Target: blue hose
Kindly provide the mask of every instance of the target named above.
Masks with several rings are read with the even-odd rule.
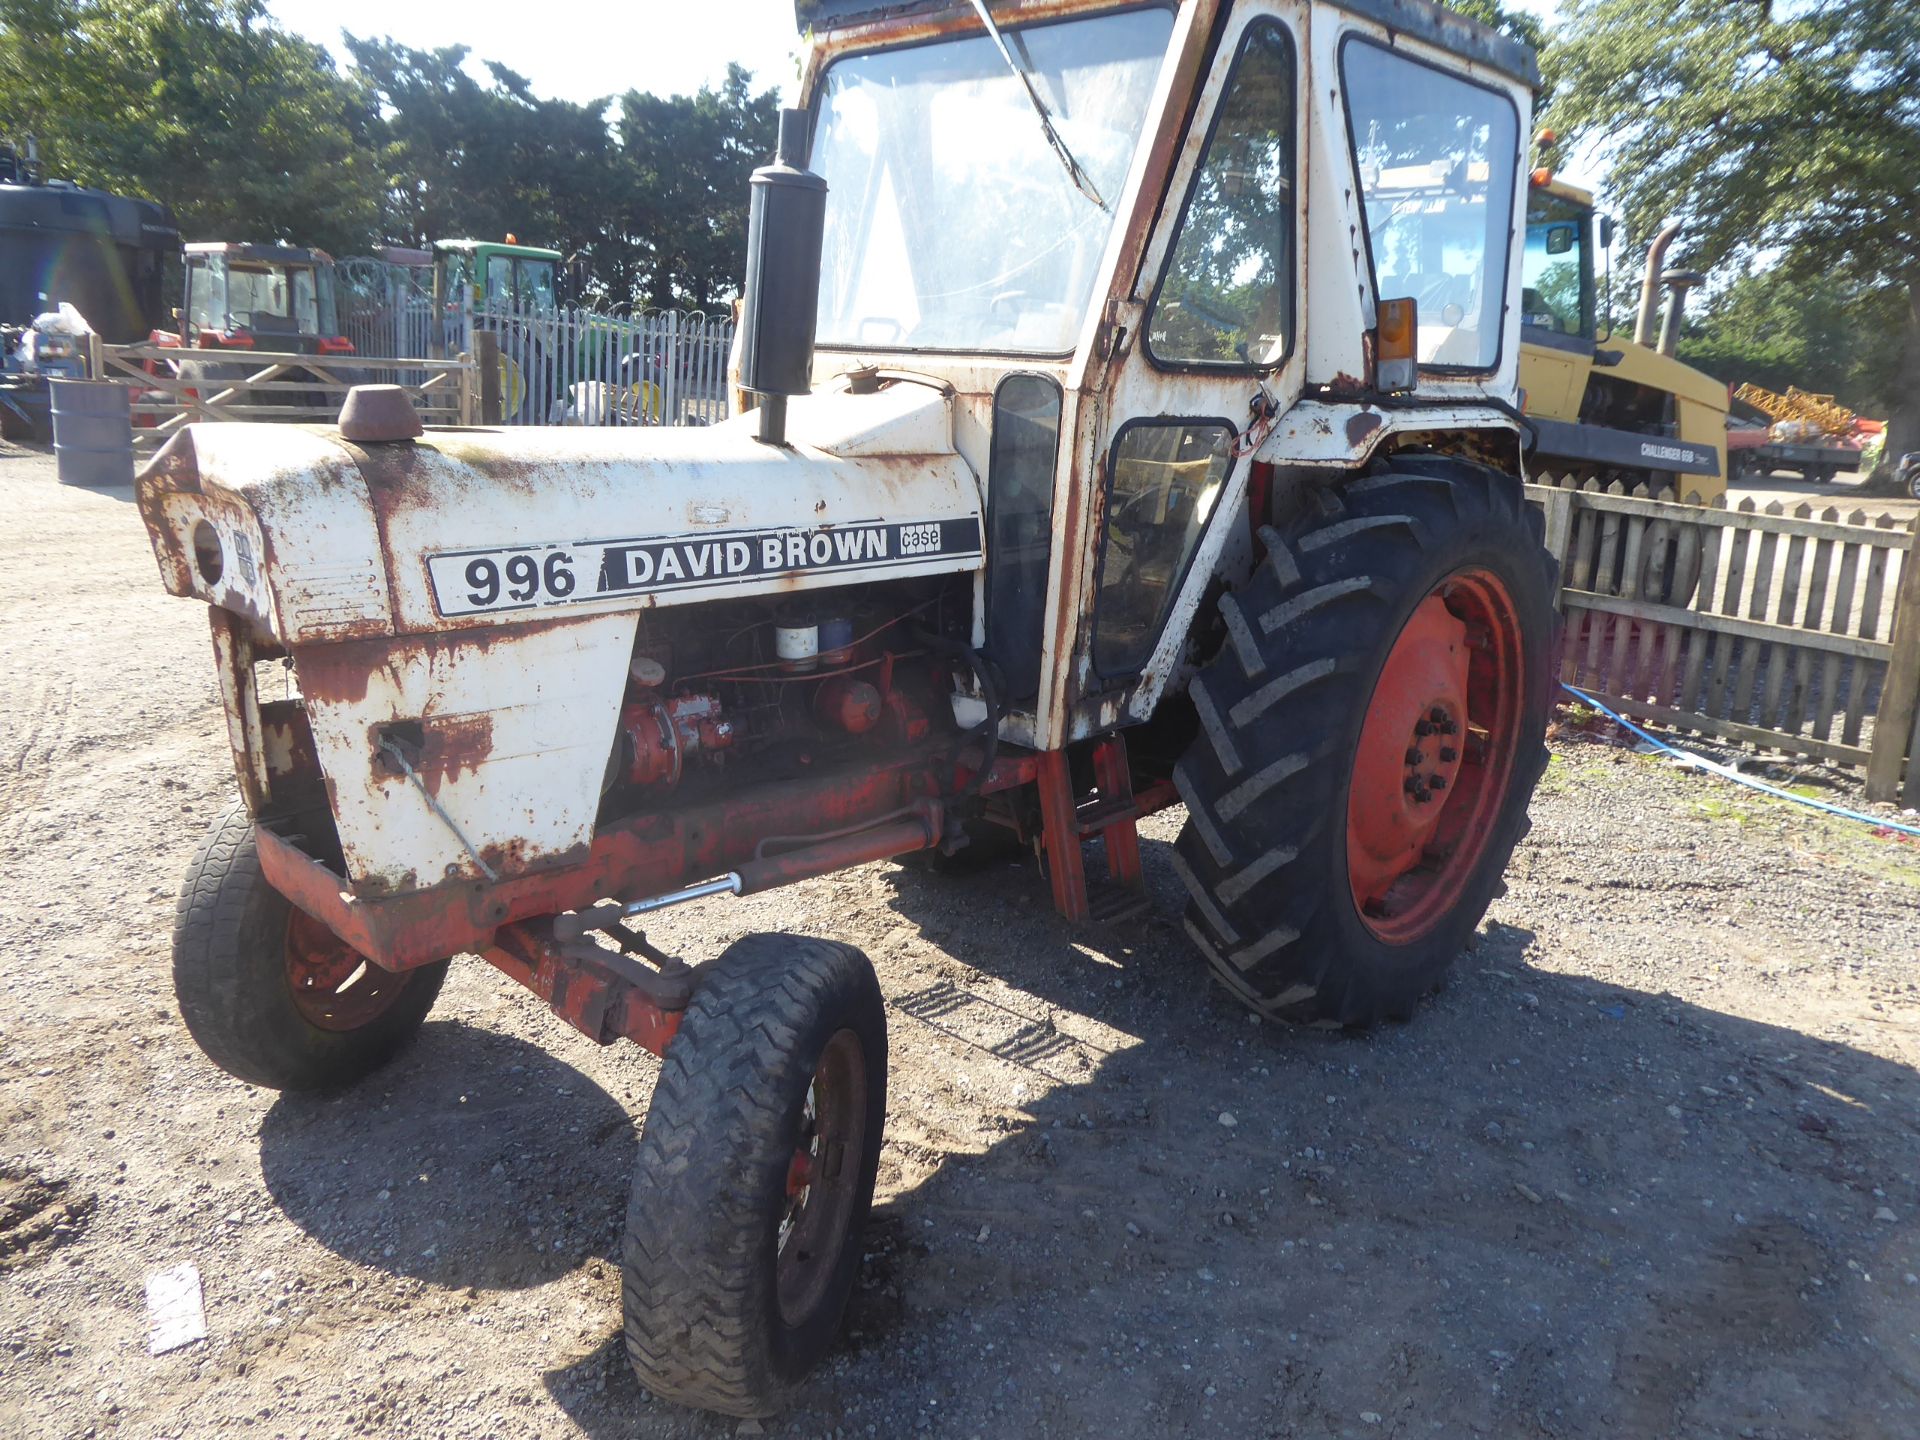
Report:
[[[1702,770],[1773,797],[1874,827],[1920,837],[1920,827],[1867,814],[1788,792],[1743,775],[1733,768],[1676,748],[1660,740],[1592,696],[1563,682],[1561,688],[1639,737],[1657,750],[1673,757],[1685,765]]]

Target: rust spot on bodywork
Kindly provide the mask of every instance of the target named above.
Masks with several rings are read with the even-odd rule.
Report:
[[[396,676],[410,668],[429,669],[464,654],[487,654],[497,645],[514,645],[555,630],[592,623],[598,616],[556,616],[522,621],[509,626],[492,626],[416,635],[351,640],[293,647],[293,659],[301,693],[314,703],[357,704],[366,699],[374,674],[384,671]]]
[[[437,794],[444,783],[477,770],[493,753],[493,715],[491,711],[441,716],[427,716],[411,722],[382,722],[369,727],[369,749],[374,768],[382,774],[403,773],[392,762],[382,742],[395,743],[429,792]]]
[[[1383,418],[1377,413],[1370,411],[1362,411],[1353,415],[1347,420],[1345,428],[1348,445],[1358,450],[1384,423]]]

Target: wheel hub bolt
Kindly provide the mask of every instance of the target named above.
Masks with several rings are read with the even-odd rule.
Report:
[[[1428,783],[1431,789],[1436,790],[1443,790],[1446,786],[1447,782],[1445,776],[1436,774],[1428,778]]]
[[[1439,751],[1439,758],[1442,763],[1453,763],[1458,757],[1458,753],[1453,747],[1442,747]]]
[[[1414,730],[1416,735],[1423,738],[1430,736],[1434,733],[1434,727],[1429,721],[1422,719],[1416,723]]]
[[[1407,749],[1405,756],[1406,764],[1410,766],[1418,766],[1424,759],[1423,751],[1416,747]]]

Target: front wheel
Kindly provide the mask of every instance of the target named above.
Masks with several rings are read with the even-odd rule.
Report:
[[[1190,687],[1202,730],[1174,774],[1190,816],[1176,844],[1176,868],[1192,894],[1187,928],[1222,983],[1260,1012],[1289,1020],[1354,1027],[1408,1016],[1478,926],[1526,824],[1526,805],[1545,764],[1555,570],[1518,479],[1474,464],[1432,457],[1396,457],[1393,467],[1322,496],[1321,514],[1286,533],[1263,531],[1269,553],[1247,585],[1221,601],[1230,642]]]
[[[323,1090],[349,1085],[391,1059],[418,1032],[437,996],[448,968],[447,960],[395,974],[371,963],[273,889],[260,870],[253,822],[240,802],[233,802],[215,821],[190,867],[177,905],[173,949],[173,978],[180,1011],[193,1039],[214,1064],[242,1081],[279,1090]]]
[[[665,1399],[742,1417],[772,1414],[834,1342],[859,1264],[858,1234],[872,1202],[885,1109],[886,1049],[884,1006],[867,957],[850,946],[792,935],[763,934],[745,937],[700,971],[695,994],[665,1056],[641,1141],[627,1219],[623,1281],[625,1340],[639,1382]]]

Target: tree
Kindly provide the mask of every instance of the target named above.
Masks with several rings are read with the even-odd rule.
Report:
[[[367,85],[382,110],[374,129],[383,181],[382,227],[388,238],[415,245],[451,238],[499,239],[509,232],[594,265],[601,239],[614,223],[618,160],[604,117],[609,101],[571,102],[539,99],[525,78],[503,65],[488,63],[489,84],[467,73],[465,45],[423,52],[382,39],[348,37],[356,75]]]
[[[1748,381],[1779,392],[1791,385],[1814,392],[1833,394],[1843,404],[1864,414],[1883,415],[1897,400],[1891,384],[1899,356],[1899,318],[1888,291],[1863,292],[1846,285],[1811,286],[1794,282],[1777,267],[1744,273],[1716,290],[1699,316],[1690,316],[1679,346],[1679,358],[1730,384]]]
[[[1858,313],[1894,316],[1899,350],[1883,392],[1889,404],[1888,455],[1920,447],[1920,97],[1920,9],[1909,0],[1799,0],[1790,6],[1764,0],[1569,0],[1547,59],[1557,91],[1550,119],[1568,135],[1596,137],[1610,158],[1610,183],[1637,234],[1650,234],[1666,214],[1683,219],[1697,264],[1773,266],[1781,283],[1844,298]]]
[[[1549,43],[1549,34],[1539,18],[1524,11],[1509,8],[1498,0],[1443,0],[1447,7],[1526,45],[1543,54]],[[1543,113],[1551,99],[1550,78],[1543,75],[1544,88],[1536,97],[1535,114]]]
[[[695,95],[666,98],[630,91],[622,98],[616,127],[627,172],[630,213],[645,220],[626,229],[648,302],[659,307],[681,302],[703,310],[736,291],[744,272],[749,181],[753,169],[771,160],[777,136],[778,94],[774,89],[753,95],[750,72],[732,63],[719,91],[704,86]]]
[[[0,0],[0,133],[36,134],[50,173],[118,192],[149,196],[172,207],[188,239],[285,240],[346,251],[366,244],[377,214],[376,177],[368,141],[374,114],[362,90],[337,73],[327,52],[274,26],[259,0]]]

